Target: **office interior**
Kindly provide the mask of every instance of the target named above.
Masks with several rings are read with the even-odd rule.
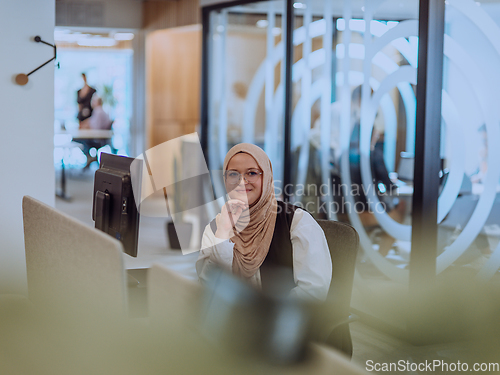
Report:
[[[402,360],[417,364],[427,361],[482,363],[498,362],[498,294],[500,290],[500,156],[493,142],[500,140],[498,100],[500,45],[500,2],[493,0],[384,0],[372,1],[334,0],[223,1],[219,0],[134,1],[1,0],[0,22],[3,78],[1,84],[3,159],[1,236],[0,293],[5,296],[27,296],[29,291],[22,202],[26,194],[92,228],[93,181],[101,151],[135,158],[167,142],[196,133],[208,170],[221,170],[225,154],[234,145],[245,141],[262,147],[271,159],[277,197],[305,208],[317,219],[349,223],[360,236],[349,310],[357,320],[349,324],[353,346],[352,359],[333,348],[331,363],[322,370],[313,363],[310,373],[339,369],[348,374],[371,370],[366,363],[395,363]],[[145,334],[156,292],[148,289],[154,263],[196,282],[196,252],[186,254],[170,248],[166,227],[169,217],[141,217],[137,259],[123,254],[130,314]],[[83,70],[100,95],[110,94],[104,107],[114,120],[111,137],[105,146],[91,150],[92,162],[72,140],[78,128],[75,99]],[[15,75],[30,72],[52,57],[53,49],[32,40],[37,35],[57,48],[58,58],[30,75],[27,85],[17,85]],[[193,344],[172,321],[162,332],[185,345]],[[353,190],[357,182],[364,190],[369,205],[359,205]],[[377,154],[390,182],[375,180]],[[145,345],[163,345],[162,337],[140,336]],[[223,184],[214,177],[212,189],[215,197],[223,196]],[[190,216],[196,237],[202,233],[201,221]],[[221,365],[204,357],[209,371]],[[203,214],[208,217],[217,212],[217,202]],[[301,371],[298,365],[275,371]],[[258,359],[244,371],[256,371]],[[68,348],[68,358],[82,359]],[[416,373],[408,366],[398,372]],[[112,357],[127,363],[122,354]],[[194,354],[206,350],[195,345]]]

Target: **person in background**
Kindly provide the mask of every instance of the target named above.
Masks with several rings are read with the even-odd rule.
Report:
[[[205,229],[202,240],[202,248],[195,266],[201,283],[208,281],[211,267],[219,266],[246,280],[257,288],[266,291],[279,289],[278,293],[308,300],[322,301],[326,300],[332,277],[332,263],[328,246],[323,230],[309,213],[294,205],[279,201],[275,197],[272,166],[267,154],[258,146],[242,142],[230,149],[225,158],[223,167],[225,187],[229,197],[221,212]]]
[[[98,97],[94,97],[92,101],[92,106],[93,108],[92,115],[81,123],[81,129],[106,130],[110,130],[112,125],[112,121],[108,115],[102,107],[103,101],[102,103],[102,98]]]
[[[82,89],[78,90],[77,94],[77,98],[78,108],[79,109],[77,117],[80,124],[80,128],[82,128],[82,122],[91,116],[93,109],[91,103],[92,97],[96,91],[96,90],[88,85],[86,75],[85,73],[82,73],[82,77],[84,84]]]
[[[111,130],[113,121],[109,117],[102,107],[102,98],[95,96],[92,101],[93,110],[91,116],[80,123],[80,129],[85,130]],[[73,138],[73,141],[83,144],[83,152],[87,158],[87,162],[83,170],[89,169],[91,163],[97,160],[96,156],[90,154],[90,150],[94,148],[98,150],[106,145],[110,145],[112,154],[117,152],[113,147],[110,134],[109,137],[103,138]]]

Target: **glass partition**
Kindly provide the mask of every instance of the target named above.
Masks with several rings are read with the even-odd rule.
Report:
[[[394,297],[401,302],[407,298],[409,273],[408,269],[411,247],[411,209],[413,186],[413,158],[415,142],[417,55],[418,49],[418,1],[406,1],[403,7],[393,1],[359,2],[341,1],[336,2],[305,0],[294,4],[295,10],[293,42],[294,50],[292,80],[293,94],[292,138],[291,144],[294,192],[292,199],[294,203],[305,208],[317,218],[343,221],[352,224],[360,235],[361,249],[357,265],[352,306],[393,324],[404,316],[385,302]]]
[[[283,172],[283,115],[284,93],[283,73],[284,45],[283,41],[285,1],[270,1],[252,3],[211,11],[209,15],[208,92],[208,112],[209,164],[210,170],[221,170],[224,158],[227,152],[233,145],[243,142],[253,143],[263,148],[270,157],[277,188],[281,187]],[[223,185],[214,181],[217,196],[223,195]]]
[[[494,277],[498,280],[500,263],[500,162],[500,150],[494,146],[500,141],[500,114],[498,110],[500,77],[498,69],[500,62],[500,1],[460,1],[450,0],[446,2],[445,15],[444,61],[442,103],[441,157],[443,164],[443,189],[439,198],[438,217],[439,223],[437,273],[455,270],[476,274],[479,279],[488,280]]]
[[[414,164],[421,165],[415,156],[435,140],[436,133],[417,145],[417,73],[419,56],[429,57],[428,50],[439,51],[439,43],[424,43],[419,54],[419,0],[335,1],[298,0],[293,3],[293,14],[286,14],[286,1],[266,1],[210,10],[208,20],[207,86],[208,138],[207,149],[211,170],[220,169],[227,150],[238,142],[251,142],[263,147],[272,160],[278,193],[288,190],[284,197],[307,210],[316,218],[342,221],[351,224],[360,235],[360,250],[356,266],[352,306],[357,311],[403,331],[408,329],[409,315],[407,307],[412,298],[409,281],[429,272],[439,275],[455,269],[472,272],[482,279],[498,278],[500,263],[500,199],[500,155],[493,145],[500,140],[498,101],[500,50],[500,1],[446,0],[440,159],[424,162],[439,169],[439,197],[434,193],[431,202],[423,202],[421,207],[436,207],[438,236],[436,257],[433,249],[421,249],[412,243],[412,231],[423,227],[412,207],[414,190],[416,202],[424,182],[420,173],[414,187]],[[442,19],[427,14],[422,27],[432,34],[429,20],[442,25]],[[412,262],[414,275],[409,276],[412,253],[429,255],[424,262]],[[291,78],[286,82],[284,61],[291,61]],[[441,65],[429,64],[425,73],[441,71]],[[287,38],[292,44],[292,56],[285,55]],[[426,110],[432,107],[420,96],[419,105]],[[292,21],[291,35],[285,35],[287,19]],[[442,83],[421,81],[437,89]],[[290,131],[290,148],[283,148]],[[282,181],[290,171],[290,181]]]

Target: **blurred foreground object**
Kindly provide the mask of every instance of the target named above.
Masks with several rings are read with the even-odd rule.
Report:
[[[278,364],[290,364],[299,362],[305,359],[311,332],[310,321],[310,307],[296,299],[284,297],[279,293],[262,294],[244,281],[219,268],[212,270],[204,295],[202,314],[202,329],[205,336],[216,344],[225,347],[239,355],[245,355],[262,359],[268,362]]]
[[[149,319],[132,319],[127,314],[127,296],[122,256],[123,248],[120,242],[26,195],[23,201],[23,208],[29,293],[29,299],[13,297],[0,298],[0,373],[12,375],[23,374],[51,375],[108,374],[243,374],[332,374],[360,374],[364,373],[339,353],[326,347],[310,343],[310,307],[298,301],[259,293],[230,274],[218,274],[213,285],[206,287],[186,279],[162,266],[154,264],[148,275]]]
[[[449,270],[440,275],[433,289],[422,292],[417,301],[412,301],[406,306],[413,310],[407,312],[425,328],[419,335],[422,340],[428,342],[441,342],[461,340],[487,341],[492,339],[497,342],[496,349],[499,350],[500,338],[500,284],[498,279],[494,279],[488,282],[484,282],[478,279],[472,269],[467,272],[464,268],[458,268]]]
[[[293,366],[274,366],[249,356],[235,356],[231,353],[211,344],[195,331],[187,329],[181,324],[172,324],[167,332],[155,325],[133,320],[122,321],[109,318],[90,321],[81,314],[76,313],[63,319],[42,312],[36,307],[12,308],[0,302],[0,373],[12,375],[29,374],[45,375],[132,374],[215,374],[219,375],[282,374],[326,375],[331,374],[366,374],[338,353],[326,347],[312,345],[309,352],[308,360]],[[57,310],[59,306],[52,305],[50,309]],[[49,311],[46,305],[43,311]]]
[[[203,287],[191,281],[184,279],[163,266],[154,265],[147,280],[152,290],[149,295],[150,301],[150,319],[122,319],[103,310],[99,315],[89,315],[85,309],[74,309],[72,313],[60,314],[69,311],[63,300],[40,300],[34,305],[21,298],[0,298],[0,373],[12,375],[25,374],[49,375],[112,374],[215,374],[219,375],[274,374],[359,374],[365,373],[340,354],[324,346],[308,344],[308,356],[303,361],[285,366],[268,362],[269,356],[255,356],[250,352],[237,352],[217,342],[218,336],[201,333],[199,329]],[[290,345],[299,342],[287,334],[287,328],[291,328],[291,333],[296,332],[288,323],[293,324],[299,320],[276,319],[284,324],[271,324],[270,338],[282,335],[271,343],[283,345],[282,350],[272,345],[274,357],[282,361],[287,358],[280,354],[289,352]],[[80,296],[82,305],[93,303],[89,296]],[[228,301],[224,296],[226,287],[214,292]],[[277,302],[274,311],[282,311]],[[230,289],[233,284],[233,280],[228,283]],[[229,304],[223,302],[222,309]]]

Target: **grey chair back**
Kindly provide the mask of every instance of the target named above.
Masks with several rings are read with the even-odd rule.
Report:
[[[149,319],[152,326],[165,328],[171,325],[190,327],[196,326],[199,322],[199,315],[203,290],[203,286],[196,281],[190,280],[160,264],[153,264],[148,271],[147,278],[147,284]]]
[[[127,294],[125,272],[123,264],[123,246],[118,240],[71,217],[29,196],[24,196],[23,201],[23,210],[24,232],[29,300],[35,304],[58,306],[56,311],[68,309],[83,314],[87,311],[97,314],[127,315]]]

